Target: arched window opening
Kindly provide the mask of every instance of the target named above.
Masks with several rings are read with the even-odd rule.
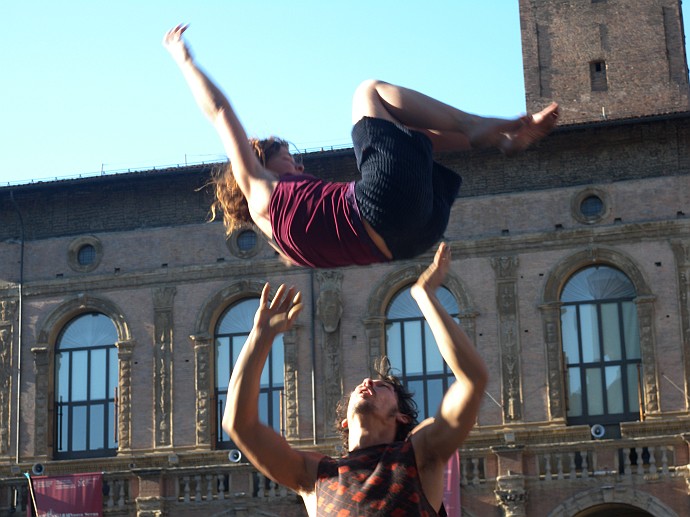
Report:
[[[231,374],[243,346],[251,330],[255,314],[259,306],[259,298],[248,298],[231,305],[220,318],[215,331],[216,393],[217,409],[217,448],[234,448],[235,446],[222,428],[222,418],[227,398],[227,389]],[[282,409],[284,389],[284,351],[283,338],[280,334],[275,340],[261,375],[259,402],[259,419],[283,435],[284,430],[283,413]]]
[[[114,455],[117,449],[116,424],[116,405],[118,381],[117,330],[110,318],[100,313],[87,313],[74,318],[64,327],[56,343],[55,360],[55,424],[55,454],[58,459],[98,457]]]
[[[393,368],[398,371],[402,381],[413,394],[419,410],[419,420],[432,416],[437,412],[443,395],[455,378],[442,357],[430,329],[412,296],[409,287],[399,292],[391,301],[386,312],[386,353]],[[458,307],[456,299],[448,289],[441,287],[437,293],[440,302],[457,323]]]
[[[636,294],[634,286],[627,276],[618,270],[607,266],[596,266],[583,269],[574,274],[565,285],[561,295],[561,326],[568,398],[567,417],[569,424],[604,425],[606,438],[620,437],[619,422],[638,420],[640,416],[639,393],[641,374],[641,363],[639,329],[635,300]]]

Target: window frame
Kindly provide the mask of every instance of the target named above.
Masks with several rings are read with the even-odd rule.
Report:
[[[640,421],[640,399],[642,355],[639,333],[639,323],[635,304],[636,294],[631,296],[595,298],[587,300],[561,301],[561,351],[563,356],[564,378],[566,403],[565,414],[567,425],[589,425],[600,424],[606,426],[616,426],[622,422]],[[602,316],[602,307],[615,305],[616,309],[618,340],[618,359],[606,359],[604,320]],[[592,349],[592,356],[599,359],[585,360],[585,348],[583,336],[582,311],[584,307],[594,308],[596,316],[596,338],[598,350]],[[609,409],[610,398],[606,396],[607,390],[606,371],[612,367],[618,367],[620,371],[622,412],[611,413]],[[566,349],[566,331],[563,318],[568,307],[574,307],[577,345],[576,361],[569,361]],[[587,371],[599,370],[599,379],[602,396],[602,414],[592,414],[589,405],[589,392]],[[637,345],[638,357],[627,357],[628,346],[625,325],[627,320],[622,306],[626,303],[633,304],[634,323],[637,330]],[[581,415],[569,415],[572,396],[571,387],[571,370],[579,370],[579,378]],[[614,266],[602,265],[595,265],[579,269],[570,276],[564,284],[564,288],[579,274],[588,269],[606,267],[617,271],[626,277],[632,289],[635,289],[633,282],[624,272]],[[636,400],[632,401],[628,372],[629,366],[635,366],[637,370]]]
[[[216,417],[215,422],[215,449],[232,449],[237,447],[231,439],[224,440],[226,434],[222,428],[222,420],[226,402],[228,389],[219,386],[219,338],[228,339],[227,344],[230,348],[227,355],[230,360],[229,371],[231,377],[235,364],[235,360],[238,356],[251,331],[251,327],[246,331],[230,333],[219,333],[218,331],[223,322],[230,312],[244,302],[251,300],[259,301],[259,297],[252,295],[236,299],[221,312],[214,329],[213,340],[214,378],[214,387],[213,385]],[[269,417],[267,422],[262,419],[263,423],[267,424],[283,436],[285,435],[285,414],[284,410],[285,396],[285,347],[282,334],[277,336],[269,352],[261,377],[264,378],[264,371],[268,368],[267,376],[269,383],[265,386],[260,386],[259,401],[259,413],[261,414],[262,396],[266,401],[266,413]],[[283,353],[283,363],[282,384],[278,385],[273,382],[274,376],[274,351],[282,347]],[[274,418],[276,411],[279,422],[275,425]],[[240,338],[241,342],[235,342],[232,338]],[[278,408],[274,407],[277,399]],[[238,350],[233,350],[236,345]]]
[[[119,362],[117,344],[117,327],[111,318],[99,311],[88,311],[74,316],[63,325],[56,340],[53,362],[55,374],[53,385],[54,422],[53,429],[54,457],[58,460],[107,457],[116,456],[118,449],[118,409],[116,392],[119,388]],[[109,344],[90,346],[65,347],[61,349],[60,345],[66,331],[70,325],[80,319],[92,315],[105,317],[113,326],[115,341]],[[86,400],[72,400],[74,381],[73,374],[74,354],[86,352],[87,372],[85,383]],[[92,381],[93,369],[92,360],[94,353],[104,349],[105,374],[105,398],[91,399]],[[90,414],[93,408],[103,407],[103,448],[91,448],[91,421]],[[74,427],[74,408],[85,408],[85,450],[72,450]],[[64,355],[68,356],[67,388],[71,399],[65,402],[60,400],[60,367],[59,363]],[[116,363],[114,367],[115,380],[111,379],[112,360]],[[109,386],[115,386],[115,392],[109,393]],[[66,428],[67,436],[63,436]],[[63,419],[67,418],[66,424]]]
[[[410,290],[413,285],[406,285],[395,292],[384,311],[385,319],[384,327],[385,343],[385,349],[393,369],[407,389],[414,393],[414,399],[417,404],[419,413],[419,421],[435,415],[439,408],[430,413],[429,389],[429,382],[441,380],[441,392],[439,402],[455,379],[454,375],[442,357],[443,371],[429,374],[427,370],[428,355],[427,346],[433,346],[438,350],[433,334],[421,312],[417,307],[420,315],[394,318],[389,317],[390,309],[394,302]],[[408,374],[406,347],[405,326],[411,323],[418,323],[421,337],[421,352],[422,364],[421,373]],[[389,346],[389,334],[394,325],[399,325],[400,329],[399,333],[401,349],[399,355],[402,364],[396,364],[392,361]],[[444,289],[455,302],[455,310],[443,305],[455,322],[459,324],[457,299],[447,287],[443,286],[439,289]],[[415,392],[415,386],[422,384],[422,395]]]

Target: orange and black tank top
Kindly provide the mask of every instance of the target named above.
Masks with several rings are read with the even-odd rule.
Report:
[[[431,506],[423,493],[417,469],[413,447],[409,440],[374,446],[353,451],[343,458],[324,457],[319,464],[316,486],[317,504],[317,515],[345,517],[374,516],[416,516],[431,517],[439,515]]]

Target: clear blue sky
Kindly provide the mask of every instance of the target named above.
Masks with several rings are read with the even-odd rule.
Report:
[[[468,111],[485,115],[514,116],[525,110],[517,0],[438,0],[429,2],[397,0],[304,1],[174,0],[61,0],[8,0],[2,2],[2,123],[0,127],[0,185],[131,169],[138,170],[225,159],[220,142],[194,102],[175,64],[160,43],[165,32],[179,22],[188,22],[187,39],[199,63],[226,92],[251,136],[281,135],[303,149],[348,145],[350,141],[350,103],[353,90],[362,79],[377,78],[415,88]]]

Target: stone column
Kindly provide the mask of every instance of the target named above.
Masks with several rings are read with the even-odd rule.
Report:
[[[164,447],[173,445],[172,412],[172,377],[173,367],[172,363],[173,331],[173,301],[176,290],[174,287],[162,287],[153,289],[154,315],[154,343],[155,347],[154,356],[154,447]]]
[[[517,276],[518,258],[511,255],[492,259],[491,263],[496,273],[497,306],[499,329],[499,341],[501,360],[502,394],[503,418],[505,423],[509,423],[522,420],[522,398],[519,326],[519,318],[517,288]]]
[[[213,376],[211,369],[214,362],[212,355],[213,354],[212,339],[208,334],[200,334],[190,336],[194,349],[195,371],[195,379],[194,377],[196,397],[195,405],[196,413],[196,445],[198,448],[211,449],[211,424],[211,416],[213,412],[210,406],[215,387],[213,386],[212,381]]]
[[[637,306],[637,310],[640,332],[640,345],[642,368],[642,378],[645,414],[651,416],[658,415],[660,411],[658,395],[658,372],[655,354],[656,344],[655,346],[654,315],[654,308],[655,296],[639,296],[634,300]]]
[[[671,243],[675,259],[679,289],[680,315],[682,347],[684,371],[685,394],[690,393],[690,242],[686,241],[675,241]],[[687,396],[686,397],[686,409],[690,409]]]
[[[539,307],[542,314],[543,333],[545,341],[547,368],[547,390],[549,417],[551,421],[560,421],[565,422],[564,385],[564,372],[560,336],[560,326],[561,302],[553,302]]]
[[[285,363],[284,372],[283,418],[285,427],[285,437],[288,439],[295,439],[299,438],[299,401],[298,378],[298,357],[297,342],[300,326],[295,324],[291,329],[283,334],[284,354],[284,359]]]
[[[17,302],[13,300],[1,300],[0,303],[0,455],[6,455],[10,450],[10,423],[12,407],[12,370],[13,358],[15,353],[13,345],[14,340],[13,325],[16,310]]]
[[[118,370],[119,374],[118,385],[119,390],[117,404],[117,410],[118,420],[117,424],[118,434],[118,452],[129,452],[131,449],[131,398],[132,376],[132,358],[134,345],[134,341],[128,340],[115,343],[118,350]]]
[[[385,339],[385,324],[386,318],[383,316],[374,316],[363,320],[369,351],[369,368],[384,352],[383,346]]]
[[[319,285],[320,292],[317,301],[316,315],[321,325],[321,346],[324,359],[322,377],[324,384],[323,415],[325,415],[324,422],[323,436],[327,437],[336,435],[331,416],[336,414],[336,407],[343,394],[342,365],[342,350],[340,322],[343,311],[342,295],[341,297],[343,275],[339,272],[325,270],[327,271],[317,271],[316,275]]]
[[[49,391],[48,380],[50,376],[49,359],[49,349],[47,345],[45,346],[37,346],[31,349],[34,356],[34,365],[36,377],[35,388],[34,439],[34,456],[47,458],[49,453],[47,445],[49,441],[48,425],[49,421],[49,404],[48,395]],[[57,444],[53,445],[57,450]]]

